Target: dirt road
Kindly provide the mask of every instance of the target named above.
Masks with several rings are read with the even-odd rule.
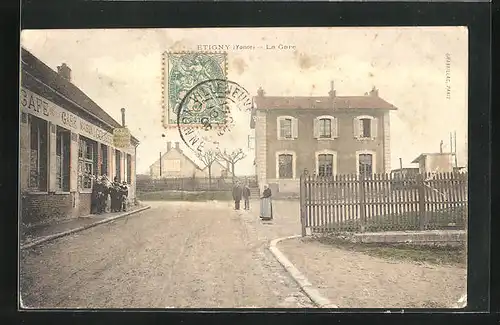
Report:
[[[21,287],[23,303],[26,307],[59,308],[161,308],[169,307],[184,308],[228,308],[251,307],[286,308],[314,307],[267,249],[268,240],[283,235],[291,235],[298,232],[297,220],[282,220],[283,225],[262,225],[252,211],[233,211],[228,202],[147,202],[152,206],[150,210],[56,240],[26,251],[21,252]]]

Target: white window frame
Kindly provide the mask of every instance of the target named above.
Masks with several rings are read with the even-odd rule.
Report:
[[[31,193],[37,193],[44,194],[48,193],[49,189],[50,160],[50,147],[49,149],[51,133],[50,132],[50,128],[51,126],[48,121],[35,116],[28,113],[27,119],[28,117],[29,139],[28,141],[29,145],[29,158],[28,191]],[[45,123],[46,132],[45,137],[46,144],[45,145],[46,160],[45,161],[45,187],[40,186],[39,180],[37,180],[37,186],[33,186],[31,183],[31,156],[32,152],[31,147],[32,145],[31,140],[32,136],[31,132],[34,121],[41,121],[41,123]],[[37,177],[41,174],[40,170],[43,162],[40,157],[41,148],[41,137],[40,128],[37,128],[37,156],[36,169]]]
[[[276,121],[277,129],[277,139],[280,140],[294,140],[298,138],[298,119],[292,116],[278,116]],[[281,134],[281,121],[286,119],[290,119],[291,121],[291,136],[290,138],[282,137]]]
[[[56,180],[56,186],[57,192],[64,193],[70,193],[71,175],[71,131],[60,126],[56,126],[56,156],[55,158],[57,163],[57,156],[60,156],[59,167],[56,165],[56,172],[55,176]],[[58,134],[62,134],[66,133],[69,137],[67,138],[68,142],[67,145],[69,152],[67,159],[69,160],[68,163],[67,174],[68,172],[68,180],[67,178],[68,183],[66,187],[64,185],[64,167],[66,162],[64,159],[64,145],[65,143],[63,135],[60,139],[60,143],[57,143],[58,139]],[[57,151],[57,146],[60,145],[61,151],[61,155]],[[59,168],[60,173],[57,172]]]
[[[324,115],[316,117],[315,117],[313,121],[313,137],[320,141],[323,140],[333,140],[338,138],[338,118],[328,115]],[[324,138],[320,137],[320,129],[319,124],[321,119],[329,119],[331,122],[331,135],[330,137]]]
[[[78,153],[78,188],[80,193],[91,193],[93,185],[96,166],[95,165],[95,155],[99,153],[97,153],[96,146],[92,146],[92,158],[90,159],[87,158],[87,149],[88,147],[86,143],[82,152],[82,156],[80,156],[80,149],[81,143],[89,141],[91,143],[96,142],[91,139],[80,136],[79,140]],[[85,165],[91,165],[90,175],[84,175]],[[89,176],[90,180],[90,187],[84,187],[84,178]]]
[[[279,170],[279,156],[284,154],[287,155],[292,155],[292,179],[296,180],[296,157],[297,157],[295,152],[290,150],[282,150],[280,151],[276,151],[275,155],[276,171],[276,179],[280,179]],[[283,178],[284,180],[289,179],[287,178]]]
[[[319,156],[323,154],[329,155],[333,155],[332,175],[332,176],[336,176],[337,174],[338,156],[336,151],[327,149],[323,149],[325,150],[316,151],[315,154],[315,167],[316,175],[319,175]]]
[[[375,140],[378,136],[378,120],[376,117],[368,115],[361,115],[356,117],[355,117],[353,121],[354,132],[354,137],[359,140]],[[364,119],[368,119],[371,120],[371,128],[370,137],[365,137],[361,135],[362,133],[361,125],[360,121]]]
[[[360,151],[356,151],[356,174],[359,178],[360,175],[359,170],[359,155],[362,154],[371,154],[372,156],[372,175],[375,174],[377,174],[377,163],[376,165],[377,160],[377,156],[375,151],[371,150],[358,150]]]

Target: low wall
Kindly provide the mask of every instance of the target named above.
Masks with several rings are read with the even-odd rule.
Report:
[[[467,235],[466,231],[460,230],[432,230],[430,231],[398,231],[388,232],[366,233],[361,233],[351,234],[347,236],[351,242],[364,243],[374,243],[397,244],[425,245],[436,246],[459,246],[465,244],[467,241]]]

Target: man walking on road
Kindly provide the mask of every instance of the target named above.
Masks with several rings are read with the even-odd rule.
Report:
[[[238,181],[235,185],[233,188],[232,195],[235,202],[235,210],[240,210],[240,203],[242,196],[242,189]]]
[[[245,183],[244,188],[243,186],[242,194],[244,201],[244,208],[245,210],[249,210],[249,198],[251,193],[248,184],[249,183]]]

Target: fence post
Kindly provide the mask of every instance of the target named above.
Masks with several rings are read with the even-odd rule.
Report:
[[[304,184],[305,176],[303,173],[300,177],[300,185],[299,189],[300,189],[299,197],[300,213],[301,229],[301,233],[302,237],[306,237],[306,230],[305,209],[304,204],[305,200],[304,193]]]
[[[364,176],[360,173],[358,182],[359,186],[359,198],[360,218],[360,224],[361,232],[365,232],[366,218],[366,206],[365,187]],[[356,177],[354,177],[355,181]]]
[[[419,226],[420,230],[425,230],[425,227],[427,223],[426,217],[425,204],[425,192],[424,175],[420,173],[417,176],[418,199],[418,206]]]

